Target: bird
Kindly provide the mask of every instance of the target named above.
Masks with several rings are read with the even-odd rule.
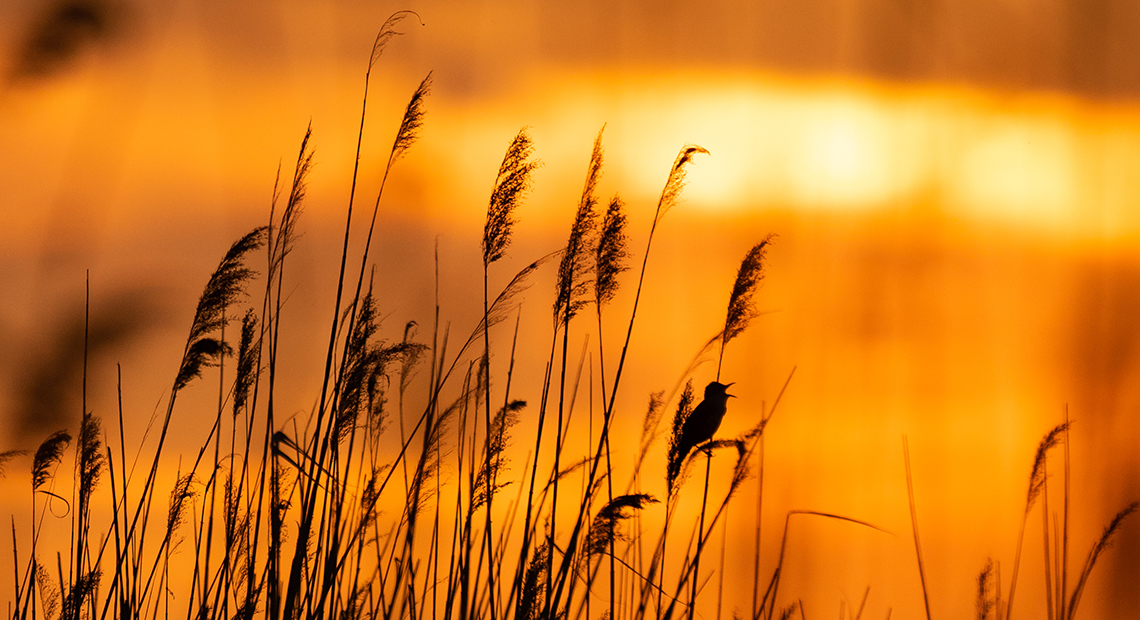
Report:
[[[679,438],[673,445],[669,461],[669,481],[675,480],[682,464],[692,450],[699,445],[712,440],[722,421],[727,409],[727,400],[736,396],[726,392],[733,383],[724,384],[714,381],[705,387],[703,400],[693,409],[684,421]]]

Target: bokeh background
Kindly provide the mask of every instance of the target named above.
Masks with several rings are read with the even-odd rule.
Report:
[[[415,9],[374,70],[362,159],[361,204],[370,205],[405,102],[428,70],[435,80],[422,137],[395,169],[381,205],[375,281],[393,339],[409,319],[430,325],[437,249],[443,314],[459,328],[478,320],[479,245],[486,200],[505,145],[527,125],[543,161],[510,251],[515,270],[564,243],[594,136],[605,125],[604,196],[619,192],[630,207],[634,252],[640,253],[668,167],[682,144],[697,143],[712,152],[693,166],[683,201],[663,222],[648,273],[642,321],[634,337],[626,410],[615,432],[636,438],[647,393],[672,389],[703,342],[719,329],[737,263],[751,245],[775,232],[757,320],[726,355],[725,377],[737,383],[724,434],[746,430],[797,368],[766,442],[763,578],[773,567],[784,513],[794,508],[830,511],[874,522],[893,536],[823,521],[793,524],[782,597],[801,600],[809,618],[857,605],[869,585],[868,617],[917,618],[923,613],[903,474],[902,437],[908,436],[934,617],[971,616],[978,572],[989,555],[1010,567],[1036,443],[1069,412],[1072,429],[1072,571],[1117,510],[1139,497],[1140,339],[1140,7],[1124,0],[794,0],[683,2],[368,1],[8,0],[0,19],[0,437],[13,448],[33,447],[52,430],[78,424],[85,278],[91,281],[90,407],[107,419],[115,415],[117,368],[130,436],[139,438],[173,378],[199,288],[231,240],[267,219],[276,170],[290,170],[305,128],[312,123],[317,163],[291,273],[283,400],[302,417],[316,398],[337,265],[369,50],[379,25],[396,9]],[[1140,606],[1140,524],[1128,523],[1091,578],[1081,609],[1083,617],[1126,617]],[[728,544],[725,617],[751,599],[754,488],[730,517],[748,534]],[[1043,617],[1039,519],[1031,519],[1018,589],[1018,614]],[[549,332],[550,281],[539,279],[524,305],[523,335],[537,343],[531,365],[540,367]],[[201,441],[193,415],[179,422],[189,447]],[[614,308],[630,307],[629,283]],[[712,380],[704,366],[694,382]]]

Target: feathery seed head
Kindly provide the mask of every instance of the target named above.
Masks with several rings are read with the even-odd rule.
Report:
[[[602,142],[603,126],[595,140],[585,183],[567,245],[562,255],[557,281],[556,301],[554,306],[556,322],[563,325],[568,323],[587,302],[585,298],[591,282],[590,277],[596,264],[585,259],[592,253],[596,242],[595,233],[597,197],[596,187],[600,178],[603,158]]]
[[[503,257],[510,240],[511,229],[516,221],[513,217],[513,213],[531,187],[531,178],[533,171],[541,165],[540,161],[531,159],[534,149],[533,143],[525,127],[519,131],[508,147],[498,173],[489,203],[483,241],[483,258],[485,267]]]
[[[231,247],[209,280],[200,297],[173,392],[179,391],[195,378],[199,377],[203,368],[215,364],[218,359],[230,353],[230,347],[223,341],[209,337],[209,334],[219,329],[229,321],[225,311],[243,294],[245,283],[257,273],[243,265],[245,255],[261,247],[266,233],[266,227],[259,227],[238,240]]]
[[[1037,449],[1030,479],[1030,483],[1027,495],[1026,512],[1030,510],[1046,484],[1046,464],[1048,452],[1058,445],[1069,429],[1070,422],[1065,422],[1052,429],[1042,440]]]
[[[286,257],[290,252],[297,236],[296,224],[302,211],[302,204],[307,192],[307,178],[313,166],[313,151],[308,146],[311,138],[312,128],[310,123],[303,138],[295,167],[294,176],[286,206],[281,216],[276,232],[275,239],[269,239],[271,256],[269,271],[270,275],[278,273]],[[273,204],[277,203],[278,193],[275,189]]]
[[[11,450],[0,453],[0,477],[5,477],[5,472],[4,468],[8,461],[15,457],[27,454],[27,452],[23,450]]]
[[[764,276],[764,264],[767,248],[774,237],[770,235],[751,248],[742,261],[730,296],[722,340],[722,347],[742,332],[756,315],[756,309],[752,298],[755,291]]]
[[[423,23],[416,12],[409,10],[401,10],[391,15],[383,24],[374,42],[369,63],[369,71],[371,70],[382,54],[389,40],[395,36],[404,34],[396,30],[397,25],[406,18],[410,16],[414,16]]]
[[[417,88],[408,104],[390,154],[390,161],[393,162],[399,159],[418,138],[418,132],[422,127],[424,118],[426,114],[425,104],[426,98],[430,91],[432,79],[432,74],[430,71]]]
[[[260,350],[260,339],[257,333],[258,321],[257,316],[251,308],[243,317],[241,334],[239,342],[238,363],[235,381],[233,405],[233,413],[236,418],[245,406],[256,375],[255,369]]]
[[[617,277],[629,268],[624,262],[629,256],[625,230],[627,219],[623,209],[623,202],[616,195],[611,201],[603,217],[599,239],[596,249],[595,286],[595,302],[598,308],[614,298],[618,286]]]
[[[686,167],[691,163],[696,154],[710,154],[707,150],[699,146],[687,144],[679,152],[670,171],[656,210],[654,225],[660,222],[661,218],[676,204],[685,185],[686,173]]]
[[[33,490],[37,490],[45,484],[51,477],[51,468],[59,462],[64,451],[70,443],[71,437],[67,431],[62,430],[54,433],[39,446],[33,459]]]
[[[633,516],[630,510],[640,510],[648,504],[659,502],[648,494],[629,494],[616,497],[601,508],[595,517],[588,532],[586,542],[586,555],[596,555],[606,552],[611,544],[618,540],[629,539],[618,530],[619,523]]]

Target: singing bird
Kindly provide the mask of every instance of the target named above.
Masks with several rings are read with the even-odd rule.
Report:
[[[704,392],[704,398],[690,414],[684,423],[678,444],[681,448],[682,458],[697,446],[712,439],[719,427],[726,412],[728,398],[736,396],[727,393],[727,389],[733,384],[723,384],[714,381],[707,385]]]

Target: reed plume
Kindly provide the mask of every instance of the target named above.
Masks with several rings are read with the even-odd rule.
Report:
[[[89,412],[83,415],[80,427],[76,460],[76,477],[78,481],[78,501],[73,533],[75,558],[75,584],[82,583],[85,562],[89,560],[87,546],[90,524],[91,495],[97,485],[104,463],[100,436],[102,431],[100,420]]]
[[[484,266],[488,266],[503,257],[506,249],[510,245],[512,228],[516,221],[512,215],[532,186],[532,174],[542,163],[533,159],[534,145],[525,127],[518,132],[508,147],[500,166],[490,198],[484,230],[482,250]]]
[[[675,159],[662,192],[655,214],[654,223],[654,228],[669,210],[676,205],[686,182],[687,166],[692,163],[695,155],[700,154],[709,155],[709,151],[699,146],[689,144],[682,148]]]
[[[498,491],[510,483],[497,483],[498,479],[506,465],[506,459],[504,452],[510,440],[509,429],[518,423],[518,413],[528,404],[521,400],[514,400],[498,410],[493,418],[486,446],[486,457],[476,477],[471,505],[471,511],[477,510],[487,502],[489,496],[493,497]]]
[[[647,409],[642,422],[642,429],[639,444],[639,455],[635,472],[639,470],[649,449],[659,435],[658,426],[663,411],[664,399],[664,391],[658,391],[650,394]]]
[[[409,340],[409,334],[406,332],[404,341],[390,345],[379,343],[375,351],[373,365],[367,376],[366,386],[367,398],[362,404],[368,415],[368,428],[376,435],[382,434],[387,416],[384,406],[387,402],[387,386],[389,382],[389,366],[399,365],[401,382],[398,389],[403,389],[417,362],[428,349],[427,345]]]
[[[642,510],[646,505],[659,502],[649,494],[628,494],[618,496],[608,502],[599,510],[592,523],[586,538],[586,554],[590,556],[606,553],[614,542],[620,540],[629,540],[628,536],[618,530],[619,523],[632,517],[632,510]]]
[[[377,358],[379,350],[370,343],[379,327],[376,321],[375,301],[370,289],[361,302],[356,321],[345,345],[345,352],[341,367],[338,397],[334,399],[333,434],[339,442],[343,442],[355,428],[359,414],[366,403],[369,392],[370,377],[377,369]]]
[[[682,433],[685,424],[692,412],[693,404],[693,394],[692,381],[688,380],[681,395],[672,422],[672,428],[668,444],[667,479],[667,488],[670,499],[676,491],[676,484],[681,473],[682,465],[692,446],[683,446]]]
[[[33,491],[38,490],[51,479],[51,469],[60,462],[63,453],[70,444],[71,437],[68,432],[62,430],[54,433],[39,446],[33,459],[32,478]]]
[[[10,450],[0,453],[0,478],[5,477],[6,475],[6,466],[9,461],[14,458],[28,454],[25,450]]]
[[[522,578],[522,583],[517,601],[514,619],[519,620],[538,620],[545,605],[544,583],[550,560],[549,544],[545,541],[536,548],[531,560]]]
[[[214,365],[221,356],[229,353],[229,347],[225,342],[207,336],[228,322],[226,311],[243,293],[244,284],[257,273],[244,266],[245,255],[261,247],[266,228],[259,227],[241,238],[232,245],[209,280],[200,297],[178,374],[172,392],[177,393],[194,379],[200,377],[203,367]]]
[[[418,138],[426,112],[426,99],[430,91],[432,80],[432,75],[430,71],[414,92],[412,97],[407,106],[391,150],[389,159],[390,163],[400,159]]]
[[[399,23],[410,16],[414,16],[419,20],[419,14],[410,10],[402,10],[394,13],[384,22],[376,37],[372,49],[368,69],[371,70],[382,54],[388,42],[393,38],[404,33],[395,30]]]
[[[625,231],[627,220],[624,210],[624,203],[616,195],[611,201],[602,219],[601,228],[595,256],[595,303],[598,308],[612,300],[616,293],[618,285],[618,276],[630,268],[625,262],[629,256],[627,247],[628,239]]]
[[[409,321],[405,326],[403,338],[401,343],[406,349],[400,359],[400,373],[399,390],[401,393],[406,390],[412,378],[415,374],[415,369],[418,362],[422,356],[429,348],[425,345],[413,342],[417,325],[415,321]]]
[[[300,147],[289,195],[285,208],[280,218],[275,239],[270,239],[272,247],[269,274],[278,274],[286,257],[291,251],[297,235],[296,225],[302,211],[302,204],[307,193],[307,178],[313,166],[313,151],[308,147],[312,132],[311,122],[307,128]]]
[[[174,534],[184,522],[189,505],[198,494],[193,486],[194,478],[191,473],[183,476],[179,476],[176,481],[171,493],[168,507],[167,524],[167,535],[171,540],[170,549],[176,548],[178,540],[174,538]]]
[[[740,437],[729,439],[715,440],[707,444],[709,450],[732,448],[737,452],[737,459],[735,463],[727,497],[730,498],[750,476],[751,471],[749,458],[751,454],[751,448],[756,440],[763,432],[766,421],[761,420],[755,428]]]
[[[1025,508],[1025,513],[1029,512],[1044,488],[1046,481],[1045,475],[1048,452],[1058,445],[1069,429],[1070,423],[1066,422],[1056,426],[1041,440],[1036,452],[1033,466],[1031,472]]]
[[[976,616],[977,620],[990,620],[992,616],[992,612],[996,606],[993,597],[993,586],[995,567],[994,562],[992,558],[988,558],[982,570],[977,577],[976,610]]]
[[[595,230],[597,215],[597,205],[596,188],[600,178],[603,159],[602,138],[604,126],[595,139],[584,185],[569,238],[562,256],[558,272],[556,298],[554,306],[556,322],[560,327],[566,326],[569,322],[586,303],[586,294],[591,283],[590,277],[595,265],[587,259],[596,243]]]
[[[243,317],[238,352],[238,360],[235,379],[233,403],[233,414],[235,418],[245,407],[256,376],[256,365],[260,357],[261,341],[258,335],[258,319],[256,313],[250,308]]]
[[[39,592],[40,602],[44,617],[50,620],[54,617],[60,606],[61,600],[61,593],[59,588],[55,584],[47,570],[40,561],[34,559],[36,580],[35,585]]]
[[[82,613],[84,602],[92,596],[97,590],[101,575],[101,571],[93,570],[85,573],[72,587],[63,601],[59,620],[78,620]]]
[[[767,248],[774,236],[770,235],[749,249],[741,263],[730,295],[724,329],[721,335],[721,348],[718,363],[717,379],[719,380],[724,351],[728,343],[746,329],[750,322],[757,314],[755,305],[752,299],[756,289],[764,276],[764,263]]]
[[[83,416],[78,443],[79,448],[77,468],[80,485],[79,490],[80,507],[89,506],[90,497],[98,482],[104,463],[101,438],[102,430],[100,419],[90,414]]]
[[[246,545],[237,543],[246,539],[249,532],[249,514],[241,510],[241,499],[232,479],[225,479],[224,484],[223,504],[224,516],[224,539],[228,552],[236,563],[246,549]],[[244,575],[244,571],[234,571],[239,578]]]
[[[1065,617],[1068,620],[1073,619],[1082,594],[1092,570],[1100,555],[1111,546],[1112,539],[1122,524],[1124,520],[1140,509],[1140,502],[1133,502],[1116,514],[1112,520],[1105,528],[1101,536],[1091,549],[1082,569],[1070,598]]]
[[[1046,469],[1048,453],[1059,444],[1063,437],[1067,438],[1070,422],[1065,422],[1058,425],[1043,437],[1037,449],[1030,477],[1026,499],[1026,503],[1019,531],[1010,583],[1009,595],[1006,600],[1006,607],[1004,616],[1006,620],[1010,617],[1015,594],[1025,530],[1029,514],[1035,502],[1045,489],[1046,481]]]

